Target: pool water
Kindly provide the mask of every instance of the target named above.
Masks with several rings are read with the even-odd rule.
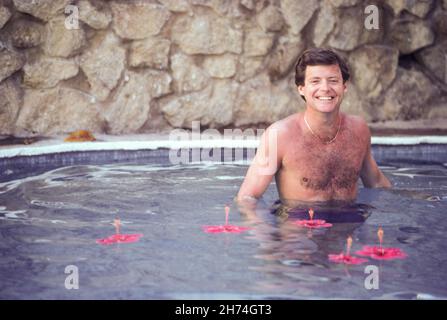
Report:
[[[247,165],[210,163],[178,166],[130,162],[99,165],[78,165],[62,167],[15,178],[13,173],[0,183],[0,299],[309,299],[321,298],[376,299],[426,299],[447,297],[447,283],[444,272],[447,261],[447,167],[441,163],[382,163],[381,168],[394,185],[393,190],[361,189],[355,204],[316,204],[314,211],[333,223],[333,227],[310,230],[296,226],[293,222],[302,218],[307,209],[305,205],[286,215],[271,214],[277,198],[276,188],[273,182],[255,212],[255,219],[239,212],[233,201],[247,169]],[[379,225],[384,231],[384,247],[399,247],[408,255],[407,259],[386,261],[371,260],[362,265],[341,265],[328,261],[328,254],[342,253],[349,235],[353,238],[352,252],[360,250],[363,245],[378,245],[377,232]],[[142,233],[139,242],[102,245],[95,241],[115,233],[113,219],[120,217],[122,233]],[[224,204],[232,205],[228,223],[251,228],[245,232],[209,234],[203,231],[203,225],[221,225],[225,223]],[[378,268],[378,289],[367,289],[365,268],[369,264]],[[67,278],[78,274],[78,289],[66,287]],[[66,270],[67,266],[76,267],[77,274]]]

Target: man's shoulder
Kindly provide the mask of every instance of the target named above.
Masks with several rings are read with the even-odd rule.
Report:
[[[284,133],[290,132],[290,130],[296,129],[297,124],[297,120],[298,114],[292,114],[292,115],[277,121],[271,124],[267,129],[268,130],[275,130],[279,133],[286,134]]]
[[[346,120],[351,122],[354,123],[361,125],[367,125],[367,123],[365,119],[363,117],[356,115],[344,113],[343,114]]]
[[[345,120],[350,128],[354,129],[355,131],[359,131],[367,133],[369,132],[369,128],[367,123],[365,119],[360,116],[348,114],[344,114],[345,118]]]

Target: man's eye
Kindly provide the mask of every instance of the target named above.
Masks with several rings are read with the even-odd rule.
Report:
[[[338,83],[338,80],[331,80],[328,82],[333,83]]]

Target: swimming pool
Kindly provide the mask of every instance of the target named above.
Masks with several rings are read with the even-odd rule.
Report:
[[[447,163],[445,146],[426,145],[373,149],[376,159],[395,187],[391,190],[361,189],[355,204],[315,205],[314,210],[333,222],[332,228],[310,230],[298,227],[294,223],[308,208],[304,205],[286,217],[271,214],[277,195],[275,185],[270,186],[256,212],[258,219],[254,221],[238,211],[232,200],[242,181],[248,166],[239,162],[225,163],[200,163],[185,165],[169,165],[167,150],[117,152],[113,151],[72,153],[3,159],[0,187],[0,299],[326,299],[340,298],[357,299],[422,299],[447,297],[447,282],[443,273],[447,259],[446,213],[447,209]],[[353,237],[353,252],[365,245],[376,245],[378,226],[384,229],[384,246],[399,247],[408,255],[406,259],[383,261],[369,259],[364,265],[340,265],[328,261],[328,254],[343,252],[348,235]],[[116,217],[120,217],[122,233],[143,234],[138,242],[102,245],[95,242],[116,232],[113,222]],[[225,224],[224,204],[231,204],[229,223],[250,228],[246,232],[209,234],[203,231],[203,226]],[[365,268],[368,264],[378,268],[378,289],[367,289]],[[72,277],[74,268],[78,277],[78,289],[67,287],[67,278]]]

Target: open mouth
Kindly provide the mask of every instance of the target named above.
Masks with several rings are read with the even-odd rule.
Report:
[[[316,97],[318,100],[323,101],[330,101],[334,99],[336,97],[328,96],[319,96],[321,97]]]

